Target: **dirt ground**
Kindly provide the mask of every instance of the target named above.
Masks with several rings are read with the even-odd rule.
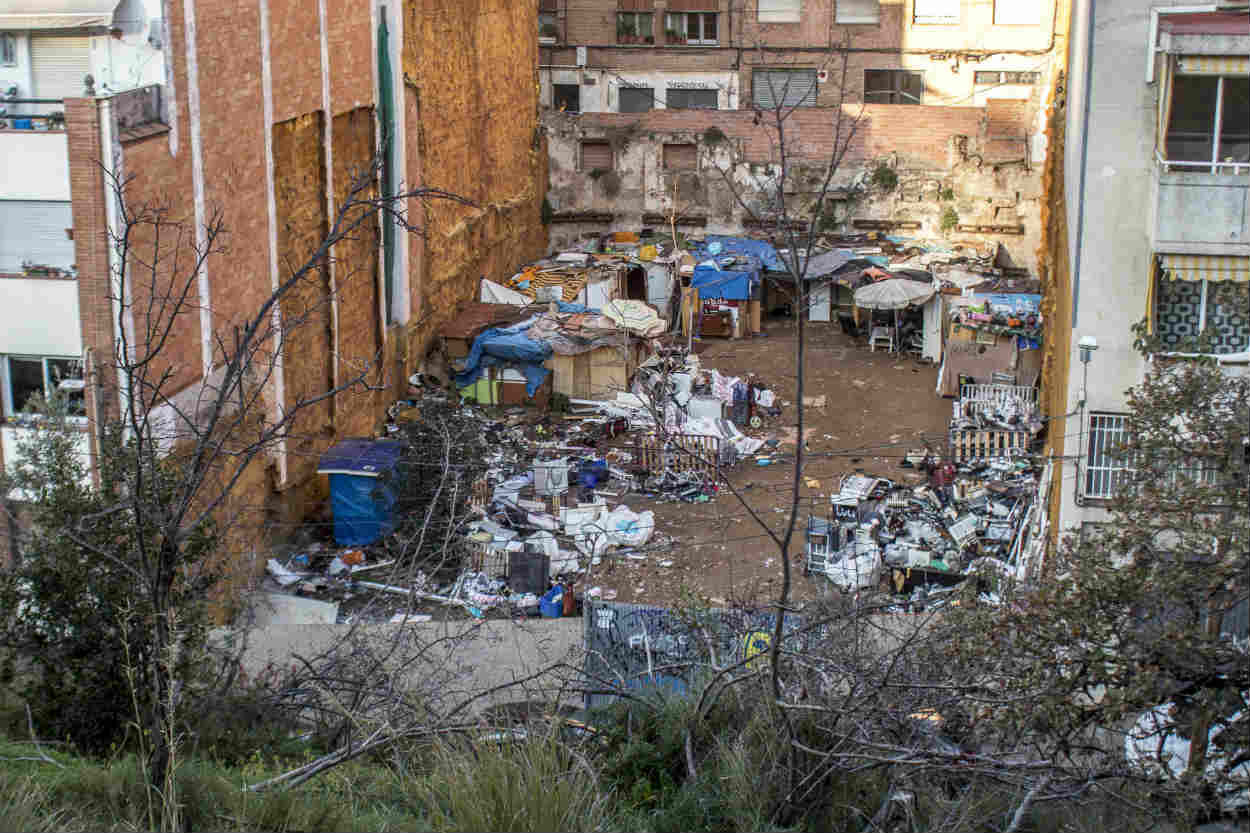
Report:
[[[625,501],[634,511],[655,510],[657,533],[673,536],[672,549],[648,553],[646,560],[606,559],[586,577],[580,591],[597,586],[620,602],[669,605],[691,596],[717,605],[739,603],[753,606],[774,598],[782,583],[779,549],[760,524],[783,531],[790,494],[796,421],[795,322],[779,319],[765,322],[765,335],[739,340],[705,339],[699,354],[703,366],[735,377],[755,373],[755,381],[771,387],[785,404],[780,417],[767,419],[759,430],[743,429],[753,436],[782,438],[781,459],[766,467],[749,457],[721,475],[738,490],[741,500],[726,489],[709,503],[659,502],[632,494]],[[929,447],[944,452],[951,403],[935,394],[937,368],[908,357],[869,351],[863,339],[856,342],[833,324],[807,324],[806,398],[825,396],[824,408],[808,407],[805,412],[808,453],[800,489],[801,509],[790,549],[795,578],[794,599],[813,599],[834,589],[825,577],[803,577],[804,526],[813,509],[822,517],[828,517],[828,499],[842,475],[857,470],[899,481],[919,480],[913,469],[899,467],[908,449]]]

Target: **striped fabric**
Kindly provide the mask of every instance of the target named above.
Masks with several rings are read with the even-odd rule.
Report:
[[[1201,255],[1161,254],[1160,265],[1170,279],[1188,281],[1217,281],[1250,282],[1250,257],[1227,255]]]
[[[1177,71],[1182,74],[1215,75],[1245,75],[1250,74],[1250,56],[1241,55],[1217,56],[1205,56],[1183,55],[1177,58]]]
[[[523,272],[513,278],[511,288],[532,299],[536,298],[536,291],[537,287],[562,286],[563,295],[562,300],[566,302],[574,302],[587,283],[587,278],[583,276],[573,276],[563,272]],[[528,280],[528,286],[524,287],[517,285]]]

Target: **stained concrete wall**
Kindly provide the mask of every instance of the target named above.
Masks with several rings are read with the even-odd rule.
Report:
[[[838,220],[865,219],[921,222],[914,236],[941,237],[941,214],[953,207],[961,224],[1023,226],[1024,234],[999,235],[953,232],[959,241],[1001,240],[1018,266],[1034,269],[1040,236],[1041,176],[1027,139],[1036,116],[1027,105],[1008,109],[864,105],[844,109],[840,137],[856,127],[834,182],[834,195],[847,197],[838,207]],[[613,215],[610,224],[629,229],[647,224],[646,215],[668,215],[676,186],[678,215],[699,219],[708,232],[740,233],[750,217],[738,197],[758,216],[772,213],[780,160],[776,128],[756,123],[752,112],[666,110],[640,114],[547,114],[544,119],[551,151],[549,199],[558,215],[573,220],[588,213]],[[803,216],[811,211],[834,148],[837,111],[827,108],[797,109],[785,123],[785,142],[794,173],[786,188],[791,211]],[[582,141],[609,141],[614,151],[613,172],[584,170],[580,159]],[[699,162],[695,171],[673,171],[664,168],[664,144],[696,144]],[[564,245],[595,225],[575,222],[553,226],[553,245]],[[871,186],[871,172],[882,164],[897,172],[898,187],[888,191]]]

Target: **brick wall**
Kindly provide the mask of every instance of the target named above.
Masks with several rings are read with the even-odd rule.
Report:
[[[866,104],[846,156],[846,163],[853,164],[888,153],[896,153],[911,164],[923,167],[945,167],[948,163],[948,138],[953,135],[980,135],[984,112],[981,108],[923,107]],[[732,139],[742,142],[745,162],[763,163],[777,160],[776,131],[767,123],[755,124],[754,113],[747,111],[658,110],[643,114],[593,113],[576,117],[580,130],[589,136],[602,135],[604,130],[634,125],[639,132],[687,132],[696,136],[715,126]],[[833,149],[836,110],[828,108],[802,108],[794,111],[784,124],[790,153],[798,159],[818,161],[828,159]],[[859,111],[859,106],[844,108],[844,133]]]
[[[112,372],[114,322],[110,297],[109,245],[103,173],[100,164],[101,151],[98,106],[93,99],[70,99],[65,101],[75,253],[78,278],[81,337],[89,368],[86,392],[87,411],[92,420],[115,418],[118,414],[116,374]],[[93,457],[97,454],[96,432],[91,431],[90,446]]]

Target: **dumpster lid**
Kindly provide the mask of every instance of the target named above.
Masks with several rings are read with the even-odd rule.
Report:
[[[335,444],[321,456],[318,468],[318,474],[346,474],[371,477],[378,477],[382,472],[392,470],[401,456],[402,448],[400,443],[394,440],[348,439]]]

